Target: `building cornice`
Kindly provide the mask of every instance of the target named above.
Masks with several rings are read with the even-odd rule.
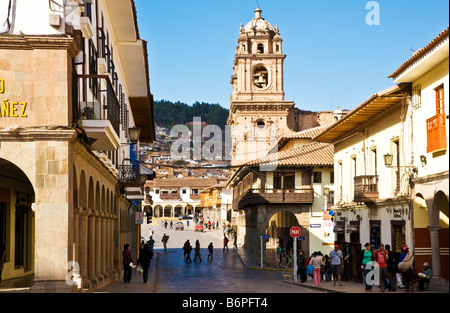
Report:
[[[0,45],[2,49],[25,50],[45,49],[58,50],[67,50],[71,57],[73,58],[77,55],[79,51],[74,38],[69,37],[64,35],[58,36],[53,35],[49,36],[45,36],[39,35],[40,36],[28,35],[0,35]]]

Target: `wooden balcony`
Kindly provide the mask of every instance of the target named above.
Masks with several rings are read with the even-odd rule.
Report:
[[[427,138],[427,151],[428,153],[441,151],[446,149],[446,133],[445,114],[438,114],[426,120]]]
[[[245,206],[257,204],[297,204],[308,204],[313,203],[314,199],[314,194],[313,189],[309,186],[296,189],[250,189],[245,193],[233,199],[233,207],[236,209],[241,208]]]
[[[379,199],[378,186],[378,175],[365,175],[359,176],[354,177],[354,202],[373,202]]]
[[[165,200],[176,200],[180,198],[180,196],[178,192],[176,193],[170,193],[166,194],[160,193],[160,199]]]

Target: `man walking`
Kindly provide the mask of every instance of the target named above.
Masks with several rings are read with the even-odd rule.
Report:
[[[189,240],[187,240],[184,245],[183,247],[185,259],[185,263],[192,262],[191,257],[190,259],[190,254],[192,250],[192,246],[190,244]]]
[[[374,251],[374,258],[378,265],[380,276],[379,274],[381,292],[385,292],[385,286],[386,280],[388,277],[387,260],[388,262],[389,257],[387,252],[384,248],[384,244],[379,244],[379,249]],[[391,286],[391,283],[389,279],[389,286]]]
[[[341,251],[339,249],[339,245],[336,244],[334,248],[329,254],[329,255],[331,262],[331,266],[333,274],[334,279],[333,286],[336,286],[336,277],[340,286],[342,286],[341,281],[341,260],[343,259],[343,255]]]
[[[229,241],[227,237],[225,236],[227,235],[224,235],[223,244],[223,253],[225,250],[225,248],[228,252],[228,241]]]

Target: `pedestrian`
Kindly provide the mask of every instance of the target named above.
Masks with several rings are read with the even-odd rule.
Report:
[[[331,281],[331,276],[332,272],[331,265],[331,261],[328,255],[326,254],[323,259],[324,263],[324,275],[325,281]]]
[[[122,260],[124,271],[124,275],[123,280],[124,278],[124,283],[130,283],[131,279],[133,262],[133,257],[132,253],[130,249],[130,245],[125,243],[124,248],[124,249],[122,253]]]
[[[395,274],[397,270],[395,255],[391,249],[389,244],[385,244],[385,250],[386,250],[389,257],[387,261],[388,280],[389,282],[388,290],[391,291],[396,291],[396,286],[395,279],[396,275]]]
[[[1,282],[2,272],[4,261],[5,263],[6,248],[4,242],[0,242],[0,284]]]
[[[165,219],[164,224],[165,229],[167,229],[167,227],[168,223]]]
[[[189,220],[187,220],[186,223],[187,223],[187,227],[189,227]]]
[[[401,273],[401,276],[404,288],[405,288],[405,292],[407,293],[411,290],[412,292],[413,285],[412,280],[413,282],[413,275],[414,277],[413,269],[415,268],[415,264],[414,255],[410,253],[409,248],[405,245],[402,249],[402,253],[399,258],[398,268]]]
[[[314,251],[313,256],[310,261],[310,263],[314,268],[313,273],[314,281],[314,285],[312,286],[320,286],[320,275],[321,265],[323,265],[323,258],[320,252],[315,252]]]
[[[385,290],[385,285],[387,278],[388,280],[388,275],[387,262],[389,258],[388,254],[384,247],[384,244],[380,243],[379,247],[378,249],[374,251],[374,256],[375,260],[378,265],[379,269],[379,280],[380,286],[379,286],[382,292],[386,291]],[[391,287],[391,283],[389,280],[389,284]]]
[[[227,235],[224,235],[223,242],[223,253],[225,250],[225,248],[228,252],[228,241],[229,241],[227,237],[225,236]]]
[[[184,245],[183,247],[185,259],[186,264],[188,261],[189,263],[192,262],[191,257],[190,259],[190,254],[192,250],[192,246],[190,244],[189,240],[187,240]]]
[[[341,260],[343,259],[343,255],[341,251],[339,249],[339,245],[336,244],[334,248],[329,254],[329,255],[331,262],[331,266],[333,274],[333,280],[334,278],[333,286],[336,286],[336,279],[338,280],[339,286],[342,286],[341,281]]]
[[[155,240],[154,242],[153,236],[150,236],[150,238],[148,242],[145,244],[147,244],[147,248],[150,254],[150,259],[152,259],[153,255],[154,246]]]
[[[198,256],[199,261],[202,262],[201,256],[200,253],[200,244],[198,239],[197,238],[195,245],[194,252],[195,250],[194,262],[196,262]]]
[[[429,284],[430,280],[433,274],[432,270],[429,266],[429,263],[427,262],[426,261],[423,265],[423,270],[422,272],[418,274],[420,280],[419,281],[419,290],[422,291],[425,289],[425,284]]]
[[[286,266],[285,268],[293,267],[293,251],[291,248],[288,253],[286,255]]]
[[[373,279],[371,281],[369,276],[368,278],[369,273],[373,270],[373,262],[375,259],[372,251],[371,250],[371,244],[367,241],[364,246],[364,248],[361,252],[359,256],[359,263],[363,272],[364,276],[363,274],[365,285],[365,291],[368,292],[372,292]]]
[[[237,242],[237,235],[235,232],[234,238],[233,245],[236,250],[238,249]]]
[[[162,242],[164,247],[164,251],[167,251],[167,243],[169,239],[169,235],[168,237],[164,232],[164,234],[162,238]]]
[[[280,267],[281,269],[282,265],[283,251],[283,249],[280,243],[277,248],[276,251],[276,260],[275,267]]]
[[[139,259],[138,264],[140,264],[142,268],[143,272],[143,282],[146,283],[147,283],[148,277],[148,273],[150,265],[151,256],[148,245],[146,244],[144,244],[144,246],[139,255]]]
[[[214,246],[213,248],[213,244],[212,242],[208,245],[208,249],[209,253],[207,257],[208,257],[208,260],[210,256],[211,260],[213,259],[213,252]]]
[[[306,270],[306,257],[304,254],[303,250],[299,250],[299,253],[297,261],[298,270],[297,275],[300,276],[300,281],[301,283],[305,283],[307,279]]]
[[[173,229],[173,222],[171,219],[170,224],[170,229]]]

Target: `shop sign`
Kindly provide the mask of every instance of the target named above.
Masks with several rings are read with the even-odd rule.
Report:
[[[28,102],[18,101],[11,101],[8,99],[3,99],[0,105],[0,117],[28,117],[26,113],[27,103]],[[0,79],[0,94],[4,94],[5,92],[5,83],[3,79]]]

